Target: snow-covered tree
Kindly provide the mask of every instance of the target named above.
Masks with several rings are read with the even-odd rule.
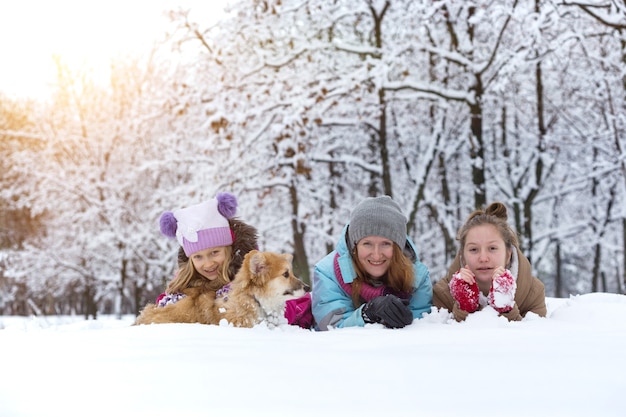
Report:
[[[95,84],[89,73],[59,65],[58,94],[44,111],[30,112],[34,128],[15,127],[17,142],[3,142],[3,201],[40,219],[46,225],[24,241],[21,251],[2,251],[3,273],[14,285],[5,293],[19,308],[51,312],[135,311],[162,290],[174,269],[177,244],[158,234],[159,214],[213,197],[219,191],[232,191],[239,199],[238,216],[259,229],[261,249],[292,252],[298,276],[308,281],[314,264],[333,247],[355,204],[367,195],[390,194],[401,204],[409,220],[409,229],[434,280],[442,276],[456,250],[455,233],[471,211],[497,199],[505,203],[524,250],[551,295],[597,290],[623,291],[626,170],[623,162],[626,90],[623,6],[614,0],[552,2],[419,0],[244,0],[233,2],[224,20],[204,25],[185,10],[172,11],[171,52],[161,48],[142,60],[115,60],[108,85]]]

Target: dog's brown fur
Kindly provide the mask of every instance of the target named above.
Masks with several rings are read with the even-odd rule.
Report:
[[[187,296],[174,303],[161,308],[153,304],[148,304],[136,319],[135,324],[167,323],[188,323],[219,324],[222,319],[236,327],[251,327],[263,321],[276,325],[283,317],[286,300],[297,298],[305,294],[305,285],[292,273],[292,255],[253,250],[247,254],[225,297],[216,298],[216,292],[204,290],[200,288],[190,288],[183,291]]]
[[[223,319],[235,327],[252,327],[260,322],[265,321],[271,325],[277,325],[284,317],[285,301],[305,295],[305,284],[293,274],[292,265],[293,256],[289,254],[279,254],[271,252],[261,252],[254,250],[246,255],[242,266],[231,285],[230,289],[226,296],[215,300],[215,307],[213,324],[217,324]]]
[[[211,317],[214,309],[216,291],[206,290],[200,286],[183,290],[186,296],[175,303],[160,307],[152,303],[148,304],[141,312],[134,324],[179,323],[194,323],[209,324],[213,321]]]

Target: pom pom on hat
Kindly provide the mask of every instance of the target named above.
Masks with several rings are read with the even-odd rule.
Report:
[[[237,207],[237,201],[235,196],[230,193],[225,192],[221,193],[218,193],[216,197],[218,204],[217,208],[220,214],[229,220],[235,216]]]
[[[168,237],[172,238],[176,237],[177,223],[176,219],[172,211],[166,211],[161,215],[160,222],[160,229],[162,234]]]
[[[402,212],[400,206],[388,196],[366,198],[358,204],[352,211],[348,228],[348,234],[350,249],[353,249],[362,238],[369,236],[378,236],[386,238],[396,243],[401,249],[405,249],[407,232],[406,227],[407,220]]]
[[[160,221],[161,232],[167,237],[175,237],[183,248],[186,256],[189,256],[196,252],[215,247],[233,245],[233,236],[228,220],[235,216],[237,207],[237,201],[235,196],[229,193],[219,193],[216,198],[195,205],[162,214]]]

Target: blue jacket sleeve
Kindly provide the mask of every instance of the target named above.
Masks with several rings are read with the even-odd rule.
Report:
[[[361,314],[361,307],[355,309],[351,298],[341,287],[334,276],[333,262],[334,256],[334,252],[324,258],[315,266],[311,296],[312,298],[312,310],[315,321],[319,330],[328,330],[329,327],[335,327],[340,328],[354,326],[364,326],[365,324]]]
[[[415,274],[415,285],[416,289],[412,297],[409,305],[415,319],[420,319],[424,313],[430,313],[432,304],[432,284],[428,268],[422,263],[418,261],[414,266]]]

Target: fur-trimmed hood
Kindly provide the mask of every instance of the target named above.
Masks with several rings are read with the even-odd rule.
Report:
[[[258,249],[258,236],[256,228],[253,227],[238,219],[234,218],[228,220],[231,231],[232,230],[234,237],[234,241],[232,245],[232,257],[229,269],[229,275],[231,280],[232,280],[241,266],[244,258],[247,253],[254,249]],[[178,254],[178,263],[179,267],[188,262],[189,258],[185,254],[183,247],[180,247]]]

